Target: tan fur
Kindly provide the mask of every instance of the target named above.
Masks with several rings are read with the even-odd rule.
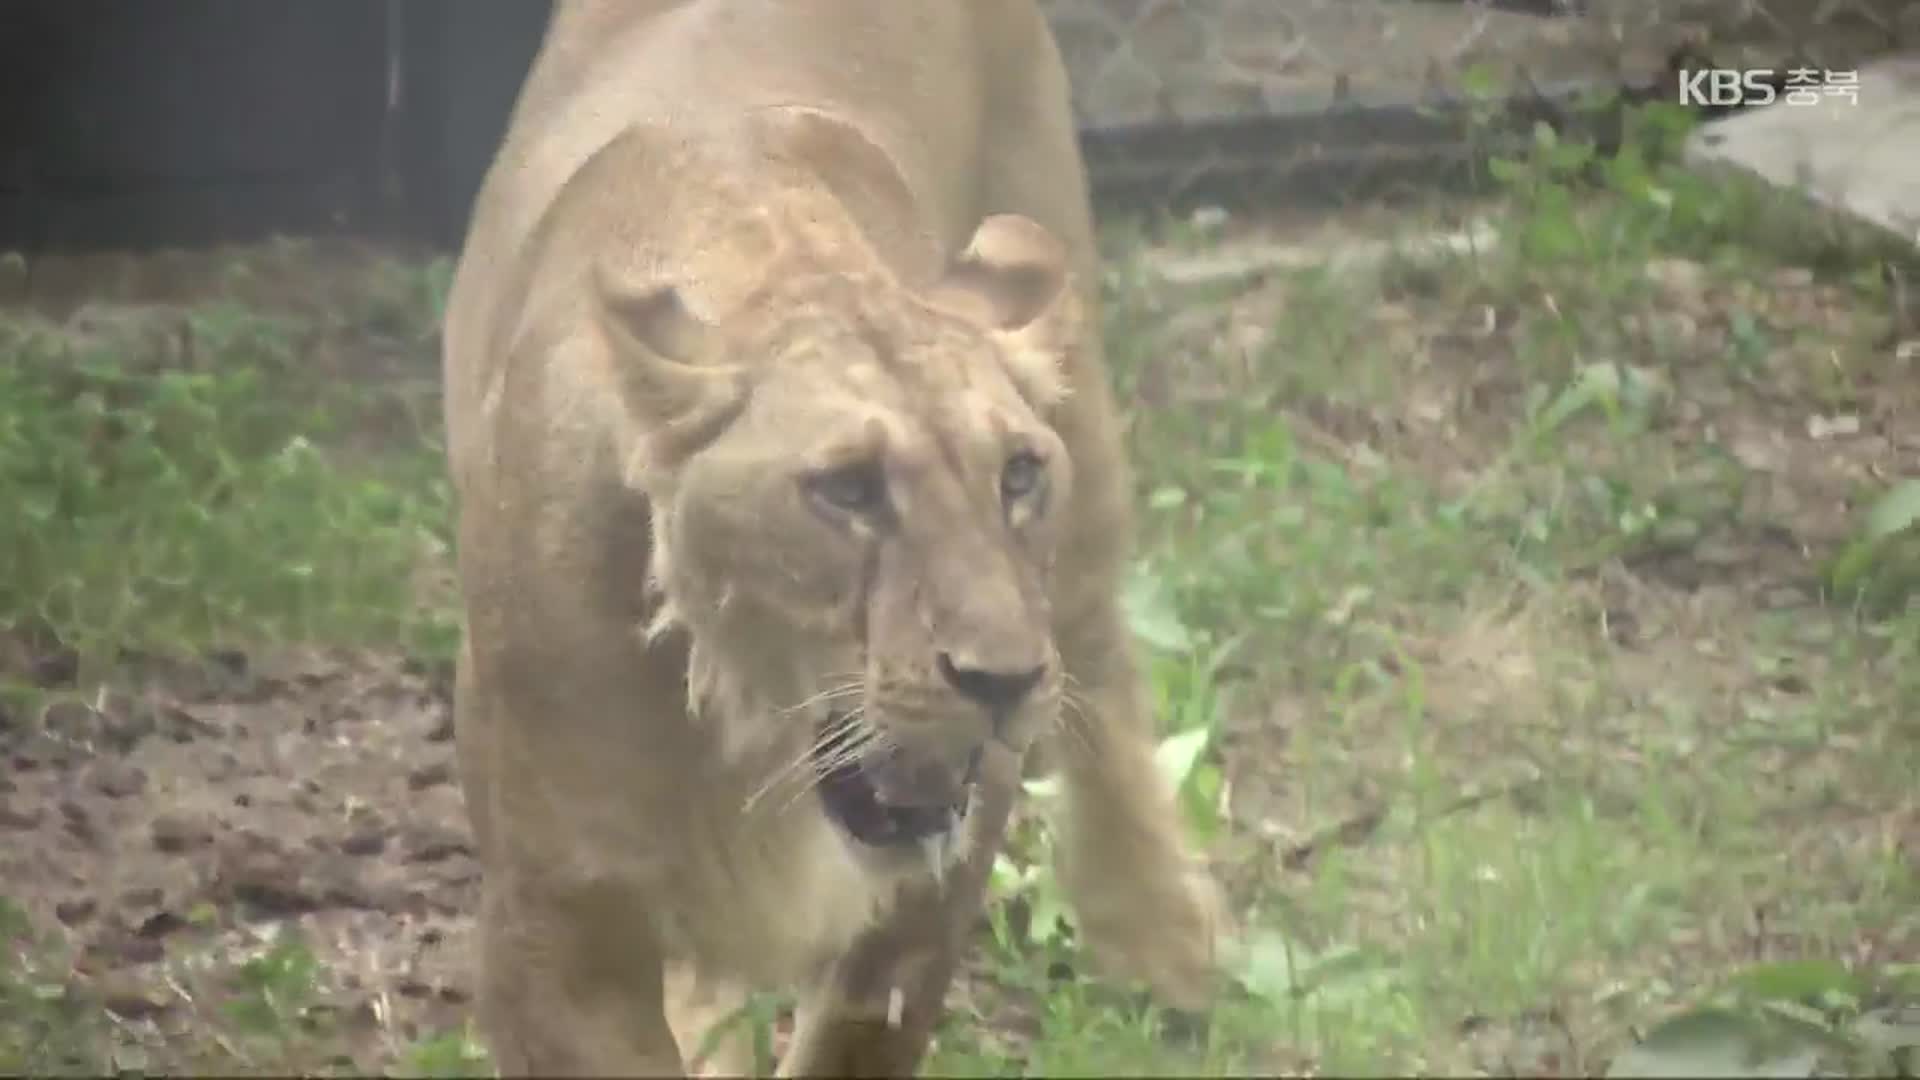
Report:
[[[444,358],[449,459],[460,501],[459,560],[468,627],[455,690],[461,776],[484,868],[481,1022],[505,1073],[666,1075],[684,1069],[705,1024],[746,986],[813,985],[812,1014],[834,1009],[825,979],[856,939],[893,920],[893,900],[954,858],[936,842],[912,857],[856,843],[823,811],[805,755],[830,709],[857,710],[860,730],[896,755],[874,774],[890,802],[960,788],[969,754],[989,740],[1045,739],[1065,778],[1061,875],[1093,954],[1187,1005],[1205,997],[1219,916],[1211,887],[1183,848],[1174,805],[1151,760],[1151,729],[1115,590],[1128,553],[1130,487],[1099,349],[1094,240],[1059,57],[1032,0],[603,0],[561,4],[479,200],[449,304]],[[883,472],[886,512],[843,512],[818,486],[821,470],[865,461]],[[959,691],[941,658],[961,671],[1042,673],[1016,707],[989,710]],[[1003,497],[1003,469],[1021,451],[1042,461],[1035,493]]]

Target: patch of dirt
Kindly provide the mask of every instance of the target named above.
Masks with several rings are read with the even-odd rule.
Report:
[[[276,929],[296,927],[320,965],[313,1015],[329,1015],[332,1051],[364,1067],[391,1060],[410,1041],[462,1025],[470,995],[469,915],[477,900],[478,871],[454,774],[447,678],[380,654],[295,651],[260,658],[229,654],[199,669],[157,665],[122,690],[50,705],[38,719],[18,717],[0,730],[0,881],[38,927],[58,930],[68,940],[73,989],[107,1007],[122,1034],[158,1058],[225,1025],[211,1014],[234,995],[235,965],[260,952]]]

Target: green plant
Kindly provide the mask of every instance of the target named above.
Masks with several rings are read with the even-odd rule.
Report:
[[[176,652],[268,636],[284,639],[381,638],[446,649],[451,620],[416,602],[412,581],[443,546],[447,496],[435,462],[397,459],[378,470],[348,468],[332,445],[351,425],[360,400],[341,386],[300,386],[299,326],[217,306],[190,314],[180,327],[200,348],[201,364],[187,368],[140,350],[142,338],[92,340],[31,322],[0,322],[0,498],[12,511],[0,519],[0,630],[39,638],[81,654],[83,683],[97,677],[124,651]]]
[[[398,1065],[390,1074],[403,1077],[454,1078],[489,1075],[493,1072],[492,1062],[484,1047],[477,1042],[470,1024],[462,1029],[445,1031],[417,1040],[406,1049]]]
[[[1760,965],[1735,974],[1704,1001],[1667,1018],[1614,1058],[1607,1074],[1612,1077],[1726,1076],[1743,1077],[1830,1075],[1920,1077],[1920,967],[1907,965],[1870,973],[1856,972],[1829,960],[1803,960]]]
[[[235,973],[236,995],[222,1003],[222,1011],[243,1036],[277,1042],[293,1036],[299,1026],[307,1022],[318,991],[319,964],[302,937],[291,928],[283,929],[267,947],[242,963]]]
[[[1894,608],[1920,587],[1920,480],[1908,480],[1894,485],[1872,502],[1854,538],[1831,560],[1827,570],[1827,582],[1845,600],[1862,599],[1884,610]]]
[[[54,942],[32,925],[24,911],[9,898],[0,897],[0,1073],[11,1075],[48,1075],[58,1073],[102,1071],[105,1063],[100,1052],[106,1021],[97,1003],[70,986]]]

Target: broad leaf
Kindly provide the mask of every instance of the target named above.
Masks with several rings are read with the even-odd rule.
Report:
[[[1729,1010],[1707,1008],[1682,1014],[1658,1026],[1641,1042],[1618,1055],[1608,1068],[1608,1077],[1748,1077],[1793,1078],[1814,1076],[1822,1048],[1757,1018]]]
[[[1864,992],[1862,981],[1842,965],[1829,960],[1811,959],[1761,965],[1744,971],[1731,980],[1730,985],[1749,997],[1765,1000],[1798,1002],[1827,1006],[1836,996],[1858,1002]]]
[[[1177,733],[1162,740],[1156,749],[1156,761],[1162,772],[1177,789],[1183,789],[1206,747],[1212,732],[1206,727],[1199,727]]]
[[[1180,617],[1162,580],[1144,566],[1136,566],[1126,581],[1122,596],[1122,603],[1130,626],[1136,636],[1150,647],[1163,652],[1179,653],[1190,651],[1194,645],[1193,635]]]
[[[1907,480],[1895,486],[1876,503],[1868,515],[1866,525],[1866,540],[1879,541],[1914,528],[1920,524],[1920,480]]]

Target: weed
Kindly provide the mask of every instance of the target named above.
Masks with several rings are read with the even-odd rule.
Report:
[[[179,652],[267,639],[393,641],[445,651],[451,627],[410,603],[418,568],[444,544],[447,497],[428,456],[384,462],[380,471],[347,469],[334,446],[363,404],[350,389],[302,377],[301,324],[214,304],[160,328],[138,327],[139,333],[74,333],[30,318],[0,322],[0,501],[13,509],[0,524],[0,630],[79,653],[83,683],[97,678],[126,651]],[[190,355],[165,349],[169,340],[193,342]]]

